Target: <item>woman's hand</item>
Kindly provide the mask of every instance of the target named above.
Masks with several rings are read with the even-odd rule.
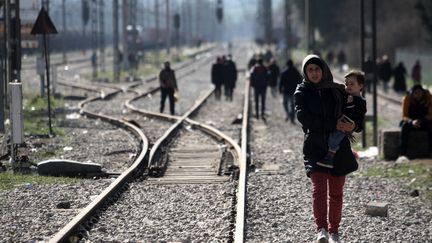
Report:
[[[340,118],[337,122],[336,129],[341,131],[344,132],[352,132],[355,128],[355,123],[345,122],[343,122]]]
[[[417,119],[415,120],[413,120],[412,124],[415,128],[419,128],[421,125],[421,120]]]

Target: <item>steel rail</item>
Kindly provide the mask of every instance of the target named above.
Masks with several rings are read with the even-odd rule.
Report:
[[[102,99],[98,96],[87,99],[79,104],[81,110],[80,112],[88,117],[100,119],[125,128],[132,132],[135,136],[139,138],[141,147],[139,154],[134,161],[131,167],[126,170],[112,183],[105,189],[89,204],[53,237],[49,242],[66,242],[70,240],[69,238],[75,234],[81,224],[87,221],[95,214],[96,210],[102,206],[114,195],[132,178],[140,171],[143,170],[143,162],[148,150],[148,139],[141,130],[141,129],[126,121],[112,117],[94,113],[85,109],[83,105],[95,100]],[[120,89],[110,93],[105,97],[109,97],[121,91]]]
[[[202,97],[202,98],[195,102],[195,105],[187,111],[156,141],[151,149],[149,154],[148,167],[150,170],[155,169],[157,169],[157,166],[153,163],[159,158],[158,153],[160,151],[161,147],[166,145],[171,137],[175,136],[175,135],[179,130],[185,119],[192,114],[198,110],[198,109],[210,95],[214,92],[214,88],[210,90]]]
[[[104,86],[115,90],[105,95],[101,92],[99,96],[89,98],[79,103],[80,113],[85,115],[90,118],[96,118],[123,127],[132,132],[135,136],[139,138],[141,147],[139,155],[134,161],[131,167],[126,170],[112,183],[77,215],[52,238],[49,242],[65,242],[70,241],[81,225],[90,220],[97,210],[105,204],[108,200],[110,198],[123,188],[129,180],[138,174],[142,174],[146,167],[144,162],[147,155],[149,145],[148,140],[140,128],[122,119],[95,113],[84,108],[85,105],[96,100],[107,99],[118,93],[129,89],[133,86],[139,85],[143,80],[129,85],[126,87],[120,88],[109,85]],[[92,91],[100,92],[96,89],[85,85],[76,85],[63,82],[61,84]],[[184,68],[192,63],[194,61],[182,63],[178,69]],[[147,82],[151,80],[157,80],[157,75],[146,80]],[[207,94],[204,100],[213,93],[213,90]],[[155,92],[159,90],[158,87],[152,91]],[[188,115],[193,112],[194,111],[188,113]]]
[[[249,106],[250,84],[249,79],[245,79],[245,85],[243,111],[242,127],[241,136],[241,153],[239,165],[240,170],[239,179],[237,202],[236,227],[235,231],[234,242],[240,243],[244,242],[244,228],[245,220],[246,204],[247,182],[247,165],[248,143],[249,119]]]

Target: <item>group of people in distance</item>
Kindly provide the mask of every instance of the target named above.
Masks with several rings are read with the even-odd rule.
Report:
[[[377,68],[377,76],[378,80],[382,83],[382,88],[383,92],[387,93],[388,91],[391,78],[393,77],[393,90],[396,92],[402,93],[407,91],[407,78],[408,72],[403,61],[399,62],[398,65],[393,68],[389,59],[387,55],[383,55],[382,57],[377,59],[376,64],[369,55],[364,62],[364,71],[366,76],[365,89],[369,94],[372,90],[371,88],[375,64]],[[417,60],[411,70],[411,77],[414,84],[421,84],[421,65],[419,60]]]
[[[217,100],[220,100],[222,91],[222,86],[224,89],[224,94],[227,101],[233,101],[233,93],[236,86],[237,76],[237,68],[235,63],[232,59],[232,55],[230,54],[227,56],[223,55],[217,57],[216,62],[212,65],[211,74],[211,81],[215,86],[215,96]]]
[[[250,75],[250,82],[251,86],[254,90],[255,106],[255,115],[256,119],[262,119],[266,122],[265,108],[266,110],[266,98],[267,88],[270,88],[272,96],[276,97],[278,92],[283,95],[283,107],[286,113],[286,121],[290,120],[293,124],[295,122],[294,99],[294,92],[298,84],[300,84],[302,80],[302,76],[298,70],[294,65],[292,60],[287,61],[285,69],[281,72],[276,60],[272,57],[267,60],[260,55],[255,55],[249,62],[248,66]]]
[[[287,115],[287,120],[294,121],[296,115],[304,134],[303,152],[305,173],[312,181],[312,206],[314,219],[316,226],[318,242],[340,242],[339,233],[339,227],[342,216],[343,192],[346,175],[358,169],[358,164],[351,148],[351,144],[353,133],[362,131],[366,110],[366,101],[361,92],[366,86],[368,76],[358,70],[349,71],[344,76],[344,85],[334,82],[332,73],[326,62],[317,55],[308,55],[304,58],[300,73],[296,68],[291,60],[287,61],[285,68],[281,73],[274,59],[269,57],[265,64],[263,58],[254,58],[253,63],[249,65],[250,71],[250,85],[254,89],[255,103],[255,117],[265,119],[265,102],[267,87],[271,87],[273,96],[277,94],[277,86],[283,97],[283,106]],[[423,88],[419,79],[403,98],[402,106],[401,135],[401,154],[406,155],[407,137],[410,131],[417,130],[429,130],[429,144],[432,148],[432,96],[428,90]],[[229,54],[227,59],[223,56],[217,58],[217,62],[212,66],[211,80],[215,87],[215,98],[220,101],[222,85],[225,89],[226,100],[231,101],[237,78],[237,69]],[[162,94],[160,111],[163,112],[164,104],[166,97],[170,97],[170,112],[174,115],[174,93],[177,89],[174,72],[171,68],[168,61],[159,76]]]

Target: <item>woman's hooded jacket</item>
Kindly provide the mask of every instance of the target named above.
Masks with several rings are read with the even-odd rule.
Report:
[[[333,82],[333,77],[327,64],[319,57],[315,55],[309,55],[303,60],[302,71],[304,79],[302,83],[298,85],[294,95],[297,118],[301,124],[304,132],[304,140],[303,149],[305,170],[308,176],[313,172],[328,172],[335,176],[341,176],[357,170],[358,166],[357,162],[352,152],[349,139],[346,137],[341,141],[339,149],[335,155],[334,160],[334,168],[330,169],[319,166],[316,163],[324,158],[328,151],[328,147],[327,143],[329,134],[336,130],[336,125],[338,118],[342,115],[341,111],[345,101],[344,94],[344,86]],[[310,63],[319,63],[322,70],[322,79],[320,83],[316,84],[309,81],[305,72],[306,66]]]

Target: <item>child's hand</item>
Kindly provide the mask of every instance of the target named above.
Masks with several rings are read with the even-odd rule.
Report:
[[[353,102],[353,96],[352,95],[348,95],[347,99],[347,103],[349,103]]]

